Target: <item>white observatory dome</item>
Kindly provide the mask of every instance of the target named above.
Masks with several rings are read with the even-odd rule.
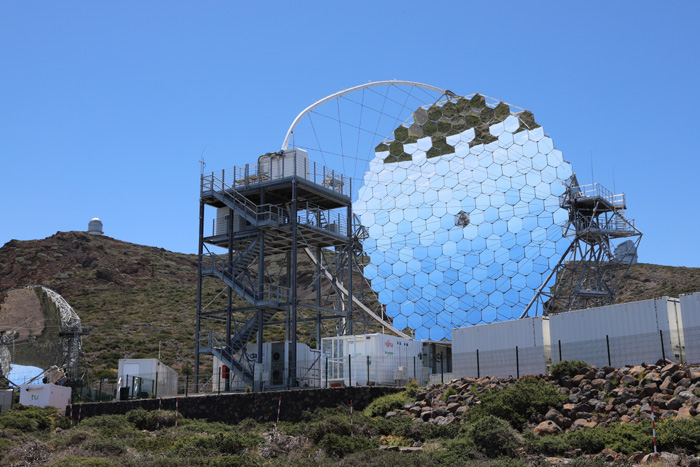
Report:
[[[91,219],[88,226],[88,233],[92,235],[103,235],[103,224],[102,222],[98,217]]]

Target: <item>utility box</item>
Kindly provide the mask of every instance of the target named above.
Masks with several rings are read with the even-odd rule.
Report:
[[[0,391],[0,413],[4,412],[11,409],[13,403],[14,389],[4,389]]]
[[[308,153],[302,149],[294,148],[285,151],[281,153],[273,153],[260,156],[258,163],[258,173],[262,178],[271,180],[295,176],[302,178],[309,179],[309,166]]]
[[[120,400],[124,396],[145,398],[153,396],[157,397],[172,396],[177,395],[177,385],[178,377],[176,371],[161,362],[157,359],[120,359],[118,365],[118,385],[120,389]],[[128,391],[122,391],[125,387]]]
[[[58,409],[63,410],[70,404],[71,398],[71,388],[69,387],[50,384],[26,384],[20,386],[20,404],[31,406],[44,407],[50,406]]]

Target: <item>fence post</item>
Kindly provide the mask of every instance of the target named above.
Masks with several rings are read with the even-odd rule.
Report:
[[[444,354],[442,350],[440,353],[441,371],[441,384],[444,384]]]
[[[366,357],[367,375],[366,385],[369,385],[370,377],[370,357],[368,354]]]
[[[609,339],[609,335],[606,335],[607,356],[608,358],[608,366],[611,366],[611,357]]]
[[[102,388],[103,378],[100,378],[99,389],[99,393],[97,399],[99,401],[103,400],[102,399]]]
[[[480,378],[480,366],[479,355],[479,351],[480,350],[476,349],[476,353],[477,371],[477,378]]]
[[[518,346],[515,347],[516,359],[516,374],[518,379],[520,378],[519,373],[519,353]]]
[[[328,357],[326,357],[325,364],[325,387],[328,388]]]
[[[351,359],[351,355],[348,355],[348,359],[349,377],[349,385],[351,388],[352,384],[352,368]]]
[[[157,396],[158,392],[158,375],[159,375],[158,371],[156,371],[155,376],[154,388],[153,389],[154,396]]]
[[[562,361],[562,355],[561,340],[559,340],[558,343],[559,357],[559,361]]]
[[[662,357],[664,361],[664,365],[666,362],[665,351],[664,346],[663,335],[663,331],[661,330],[659,330],[661,343]]]

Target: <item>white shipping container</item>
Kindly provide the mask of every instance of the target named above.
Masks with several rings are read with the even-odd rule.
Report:
[[[682,318],[682,327],[684,336],[685,348],[685,355],[687,363],[700,363],[700,292],[696,293],[681,295],[679,300]]]
[[[543,331],[543,317],[537,317],[456,329],[452,330],[453,374],[457,376],[494,376],[501,377],[516,376],[519,368],[519,376],[543,374],[546,370]]]
[[[60,410],[64,410],[70,403],[71,397],[71,388],[67,387],[50,384],[26,384],[20,386],[20,404],[41,407],[54,407]]]
[[[342,383],[346,385],[356,385],[377,384],[395,384],[422,376],[422,343],[417,341],[384,334],[367,334],[363,335],[339,336],[322,339],[323,360],[322,365],[322,384],[329,383]]]
[[[146,393],[157,397],[161,397],[177,395],[177,384],[178,376],[176,371],[161,362],[157,359],[120,359],[118,363],[118,385],[120,388],[129,387],[129,395],[137,397],[139,393]]]
[[[654,363],[663,357],[673,358],[672,340],[678,342],[678,331],[672,336],[669,317],[673,315],[675,320],[677,301],[664,297],[659,299],[655,299],[587,309],[552,315],[549,317],[552,358],[554,362],[562,360],[583,360],[589,363],[600,366],[608,365],[608,346],[611,365],[619,367],[627,364]],[[660,343],[663,335],[664,345],[663,351]]]

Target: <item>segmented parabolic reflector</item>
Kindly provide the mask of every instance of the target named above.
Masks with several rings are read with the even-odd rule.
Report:
[[[456,97],[417,109],[412,118],[394,131],[394,139],[378,145],[353,208],[371,237],[363,245],[371,258],[364,272],[398,330],[409,327],[415,330],[417,339],[449,339],[452,328],[517,318],[570,244],[562,235],[562,226],[567,222],[568,212],[560,207],[559,200],[572,173],[571,165],[565,161],[529,111],[514,112],[504,103],[487,103],[484,97],[477,94],[469,98]]]

